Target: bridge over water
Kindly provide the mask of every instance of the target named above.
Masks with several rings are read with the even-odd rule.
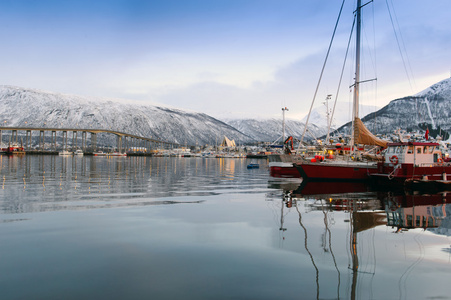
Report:
[[[11,127],[0,127],[0,142],[4,144],[13,143],[22,144],[25,150],[37,149],[38,150],[56,150],[60,149],[65,150],[79,148],[85,151],[98,151],[97,138],[99,134],[111,135],[116,137],[116,148],[118,152],[123,152],[129,149],[145,149],[149,152],[153,149],[167,149],[176,146],[177,148],[180,144],[173,143],[135,135],[113,130],[97,129],[63,128]],[[33,149],[33,139],[36,141]],[[3,140],[4,136],[7,136],[6,141]],[[50,143],[46,142],[46,133],[47,139]],[[111,148],[115,145],[109,145]]]

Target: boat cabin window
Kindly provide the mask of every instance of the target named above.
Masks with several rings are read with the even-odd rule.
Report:
[[[417,147],[417,154],[421,154],[421,147]]]
[[[426,146],[424,146],[423,149],[423,153],[426,154],[427,152],[428,147]]]
[[[421,217],[420,216],[416,216],[415,223],[415,227],[420,227],[421,225]]]
[[[429,147],[429,153],[432,153],[434,149],[434,147]]]
[[[406,226],[411,227],[412,227],[413,223],[413,219],[412,215],[407,215],[406,218]]]
[[[413,146],[408,146],[408,152],[406,153],[412,154],[413,152]]]

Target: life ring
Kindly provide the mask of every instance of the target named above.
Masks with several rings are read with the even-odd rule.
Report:
[[[390,162],[394,164],[395,165],[397,165],[399,160],[398,161],[398,157],[395,155],[394,155],[390,157]]]

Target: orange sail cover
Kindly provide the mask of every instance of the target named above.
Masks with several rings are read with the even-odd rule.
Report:
[[[366,127],[360,118],[355,118],[354,123],[354,138],[355,144],[372,145],[376,145],[385,148],[387,147],[387,141],[382,140],[373,135]]]

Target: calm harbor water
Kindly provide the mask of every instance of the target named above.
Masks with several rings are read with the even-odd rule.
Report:
[[[413,195],[401,193],[371,192],[359,185],[305,184],[292,180],[276,180],[269,177],[266,161],[245,159],[122,157],[79,157],[35,156],[13,157],[0,156],[0,281],[1,299],[451,299],[449,279],[451,272],[451,221],[448,195]],[[250,162],[261,164],[259,169],[246,169]]]

